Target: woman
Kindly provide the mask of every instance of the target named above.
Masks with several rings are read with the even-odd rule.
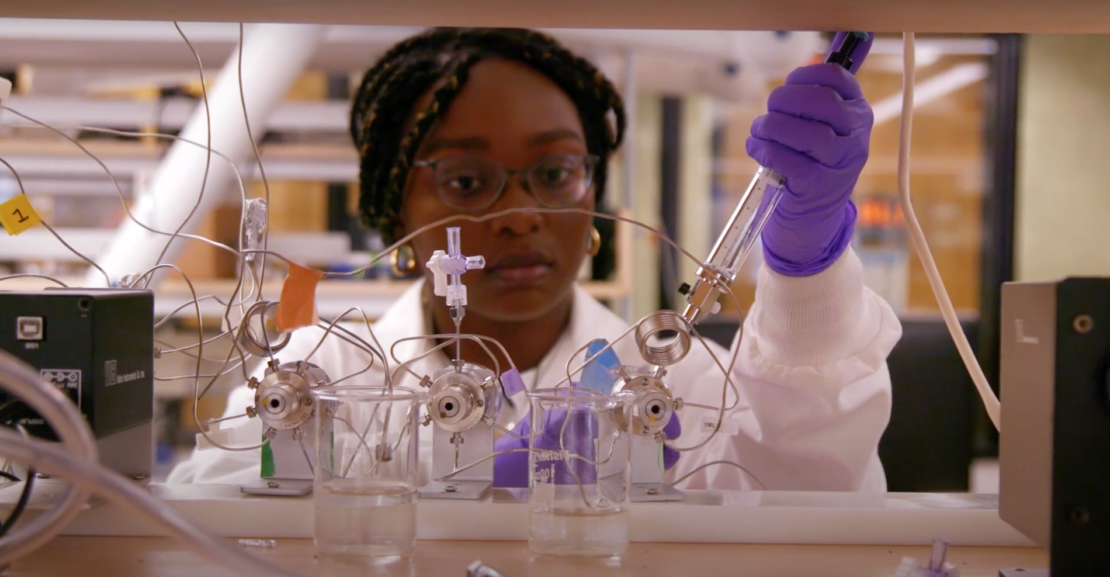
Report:
[[[863,285],[861,264],[849,246],[856,216],[849,197],[867,157],[872,116],[854,77],[834,65],[798,68],[769,98],[769,113],[754,122],[747,149],[752,158],[786,176],[788,191],[763,234],[765,264],[759,276],[756,301],[746,319],[732,376],[740,394],[719,432],[702,448],[682,454],[668,472],[672,480],[716,460],[741,464],[751,475],[731,466],[705,466],[689,478],[686,488],[883,491],[886,485],[876,449],[890,414],[890,381],[884,360],[902,331],[890,307]],[[389,242],[433,222],[461,213],[479,215],[526,207],[594,208],[606,189],[606,161],[620,143],[625,123],[621,99],[601,73],[548,37],[531,31],[495,29],[434,29],[396,45],[366,74],[352,110],[351,133],[361,156],[361,206],[364,216]],[[596,245],[590,217],[578,213],[511,213],[478,223],[460,222],[463,254],[485,256],[487,268],[464,275],[469,301],[461,330],[501,341],[530,388],[554,385],[564,374],[564,360],[594,338],[615,339],[628,325],[574,284],[581,262]],[[401,338],[455,332],[450,313],[427,279],[413,286],[372,328],[385,350]],[[259,478],[259,454],[210,450],[199,452],[175,471],[170,482],[248,483]],[[725,378],[702,347],[694,347],[683,361],[668,369],[667,384],[686,402],[719,407]],[[362,369],[370,361],[366,353],[330,338],[311,359],[335,379]],[[418,273],[434,251],[446,248],[441,228],[416,237],[396,258],[396,268]],[[686,447],[701,443],[716,422],[716,412],[688,406],[679,412],[682,433],[674,443]],[[527,483],[526,459],[505,457],[497,460],[495,485],[509,486]],[[303,359],[321,337],[321,329],[298,330],[280,360]],[[525,395],[517,394],[505,403],[497,422],[512,429],[528,414]],[[418,339],[397,346],[398,359],[412,359],[436,344]],[[624,364],[641,364],[634,342],[625,338],[614,349]],[[254,399],[243,387],[232,395],[227,415],[240,414]],[[418,375],[446,366],[448,356],[434,355],[412,366]],[[422,483],[429,477],[431,430],[422,431]],[[460,354],[469,361],[488,365],[486,353],[464,340]],[[365,325],[350,322],[346,327],[369,340]],[[710,345],[726,366],[732,352]],[[262,434],[257,418],[250,420],[250,439]],[[381,372],[368,374],[361,382],[381,382]],[[415,386],[415,378],[407,376],[397,384]]]

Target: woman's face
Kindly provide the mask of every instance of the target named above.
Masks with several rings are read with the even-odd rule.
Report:
[[[430,160],[461,155],[477,156],[495,160],[508,169],[522,169],[551,154],[587,154],[587,149],[578,112],[570,98],[546,76],[524,65],[504,59],[485,59],[472,66],[467,82],[421,144],[416,160]],[[479,223],[460,221],[447,225],[461,227],[461,252],[467,256],[485,256],[486,269],[469,271],[461,279],[467,287],[467,315],[479,315],[495,321],[525,321],[539,318],[569,297],[588,246],[591,217],[580,214],[516,214],[499,216]],[[410,171],[402,211],[402,235],[460,212],[440,200],[432,167],[416,167]],[[478,216],[513,208],[542,207],[538,200],[522,187],[519,175],[508,180],[498,201],[482,211],[467,213]],[[411,241],[421,268],[435,250],[446,250],[445,228],[436,228]],[[575,207],[590,210],[595,207],[592,188]],[[424,110],[431,100],[428,94],[416,104],[415,110]]]

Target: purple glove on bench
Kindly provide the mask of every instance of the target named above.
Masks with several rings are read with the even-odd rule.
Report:
[[[569,452],[596,460],[594,440],[597,436],[597,424],[591,415],[583,411],[575,411],[566,427],[564,444]],[[494,487],[529,487],[529,455],[526,451],[495,456]],[[559,436],[565,416],[565,410],[553,410],[544,414],[548,421],[538,447],[555,452],[560,451]],[[522,439],[512,435],[505,434],[495,442],[494,452],[516,449],[527,449],[529,445],[527,437]],[[555,484],[574,484],[574,479],[563,461],[555,459],[552,463]],[[587,463],[572,458],[574,469],[583,483],[595,482],[595,468]],[[668,440],[677,439],[681,433],[680,420],[673,415],[664,430]],[[663,453],[665,469],[670,469],[678,461],[680,453],[664,446]],[[526,416],[514,429],[514,433],[525,436],[529,433],[530,416]],[[570,439],[588,439],[587,445],[578,441],[578,448],[570,444]]]

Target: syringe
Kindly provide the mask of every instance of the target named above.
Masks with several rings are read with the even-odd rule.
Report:
[[[773,170],[760,166],[711,251],[708,258],[697,271],[697,279],[692,287],[685,282],[678,290],[687,297],[687,304],[683,316],[692,324],[699,322],[704,315],[717,313],[720,308],[719,298],[723,287],[731,285],[751,251],[773,211],[781,199],[784,191],[785,178]],[[863,32],[852,32],[847,35],[840,47],[825,58],[825,63],[837,64],[851,71],[853,53],[860,43],[868,39],[868,34]]]
[[[446,297],[446,301],[451,310],[451,317],[458,330],[464,315],[467,298],[466,286],[462,283],[461,275],[469,270],[482,269],[485,265],[485,260],[483,256],[464,256],[461,252],[461,236],[459,227],[447,227],[448,252],[440,250],[435,251],[426,266],[434,274],[433,287],[435,296]]]

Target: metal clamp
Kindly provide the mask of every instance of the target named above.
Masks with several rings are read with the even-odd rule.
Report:
[[[621,430],[630,430],[633,434],[651,436],[659,435],[669,422],[675,412],[677,403],[670,390],[657,375],[630,375],[622,369],[623,375],[619,378],[614,388],[615,391],[634,394],[634,399],[631,412],[630,421],[626,422],[622,412],[613,413]]]
[[[480,423],[487,414],[497,415],[497,403],[500,399],[495,382],[488,377],[479,382],[480,375],[475,371],[469,370],[467,364],[460,370],[448,369],[435,377],[429,389],[428,415],[435,424],[444,430],[454,433],[465,432]]]
[[[282,364],[275,362],[267,369],[265,377],[255,385],[255,399],[254,412],[269,427],[276,430],[284,430],[295,429],[308,421],[313,415],[313,399],[310,390],[328,384],[329,380],[325,372],[315,365],[301,361]]]

